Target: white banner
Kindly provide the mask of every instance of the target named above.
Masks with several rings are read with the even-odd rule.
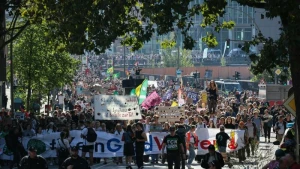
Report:
[[[95,113],[95,119],[100,120],[127,120],[142,119],[140,109],[137,98],[136,96],[129,96],[109,95],[95,95],[94,97]]]
[[[95,141],[94,157],[119,157],[123,156],[123,146],[124,144],[121,140],[121,136],[116,135],[104,132],[97,132],[98,137],[96,143]],[[51,157],[56,157],[56,147],[58,146],[57,141],[59,138],[60,133],[58,132],[35,137],[25,137],[21,140],[26,150],[28,146],[33,146],[37,149],[37,153],[41,155],[46,158]],[[199,138],[197,154],[204,154],[208,152],[207,147],[211,144],[216,145],[215,137],[219,130],[220,129],[212,129],[205,128],[195,131]],[[163,132],[152,132],[147,134],[148,140],[145,144],[145,154],[159,154],[161,153],[163,138],[169,133]],[[243,142],[244,136],[244,130],[229,130],[227,132],[233,141],[228,141],[227,151],[229,152],[238,150],[244,146]],[[5,144],[4,138],[0,138],[0,159],[11,160],[13,159],[12,154],[7,148]],[[70,145],[73,146],[77,145],[81,148],[84,142],[84,140],[80,137],[81,131],[75,130],[70,132],[72,139]]]

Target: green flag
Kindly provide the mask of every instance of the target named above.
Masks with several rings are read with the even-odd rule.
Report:
[[[113,74],[114,70],[114,67],[111,67],[107,69],[107,74]]]
[[[120,76],[120,72],[117,72],[119,73],[113,74],[113,78],[119,78]]]
[[[109,75],[104,81],[109,81],[110,79]]]
[[[136,96],[136,90],[134,89],[132,89],[130,93],[130,96]]]
[[[114,94],[115,95],[119,95],[118,91],[114,91],[113,95]]]
[[[139,105],[143,103],[142,102],[146,99],[147,95],[148,81],[149,80],[145,79],[142,84],[141,91],[140,89],[139,101]]]

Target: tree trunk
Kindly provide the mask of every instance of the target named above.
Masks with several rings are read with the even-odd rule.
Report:
[[[300,43],[294,44],[296,43],[292,44],[291,44],[289,48],[290,62],[290,67],[291,71],[293,88],[295,101],[296,109],[296,115],[297,131],[296,135],[298,135],[299,137],[300,131],[299,133],[300,119],[299,117],[300,113],[300,65]],[[299,159],[299,153],[298,155],[298,161]],[[297,143],[299,144],[299,140]],[[299,152],[299,149],[298,150]]]
[[[31,80],[30,76],[28,80],[27,93],[27,98],[26,109],[28,113],[30,105],[31,93]]]
[[[4,48],[5,50],[4,46],[3,48],[0,48],[0,81],[6,81],[6,55]],[[5,24],[6,26],[5,19],[5,8],[6,0],[1,0],[0,7],[0,31],[1,33],[5,31]],[[0,106],[2,109],[2,93],[4,96],[5,89],[3,92],[2,84],[1,82],[0,87]],[[0,36],[0,47],[1,45],[2,47],[5,42],[5,35],[1,35],[3,36]],[[13,102],[12,103],[13,105]]]

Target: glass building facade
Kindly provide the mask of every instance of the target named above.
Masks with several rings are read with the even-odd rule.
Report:
[[[228,4],[226,8],[226,14],[221,18],[219,18],[221,22],[224,21],[234,21],[236,25],[233,29],[230,30],[226,29],[222,30],[218,33],[213,31],[213,29],[209,27],[205,28],[200,27],[202,20],[202,15],[198,15],[193,17],[194,24],[189,31],[189,33],[196,42],[194,49],[202,52],[207,46],[201,41],[202,37],[206,36],[208,32],[213,32],[216,37],[218,41],[218,45],[214,48],[223,51],[224,49],[225,43],[227,39],[231,39],[230,49],[225,50],[227,54],[231,49],[237,48],[239,44],[243,44],[243,41],[247,41],[251,40],[253,36],[255,36],[258,28],[255,22],[254,13],[254,8],[246,6],[241,6],[236,1],[228,0]],[[152,39],[149,42],[145,43],[143,47],[138,53],[149,54],[157,54],[160,50],[160,46],[159,41],[168,36],[161,36],[153,35]],[[183,39],[181,35],[176,32],[174,33],[177,34],[177,42],[182,48],[182,43]],[[191,7],[196,4],[202,4],[204,0],[195,0],[189,4]]]

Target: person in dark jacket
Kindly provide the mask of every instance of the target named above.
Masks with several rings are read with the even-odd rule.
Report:
[[[38,155],[37,154],[37,150],[33,147],[29,147],[28,152],[29,155],[23,157],[20,163],[19,169],[48,169],[48,165],[47,162],[42,156]]]
[[[208,148],[209,153],[205,154],[205,155],[201,164],[201,167],[207,169],[211,168],[209,164],[215,160],[219,162],[221,168],[224,167],[225,163],[224,162],[223,157],[220,153],[215,151],[215,149],[214,145],[209,145]]]
[[[19,142],[19,138],[22,137],[22,133],[20,131],[18,127],[13,127],[13,128],[9,133],[9,134],[5,136],[5,140],[7,147],[13,154],[13,160],[10,165],[10,169],[12,169],[15,164],[19,164],[21,158],[27,154],[26,151],[23,146],[21,142]]]
[[[71,148],[71,157],[67,158],[63,163],[61,166],[62,169],[91,169],[87,161],[88,160],[86,160],[78,155],[78,149],[80,149],[76,146],[72,147]]]

